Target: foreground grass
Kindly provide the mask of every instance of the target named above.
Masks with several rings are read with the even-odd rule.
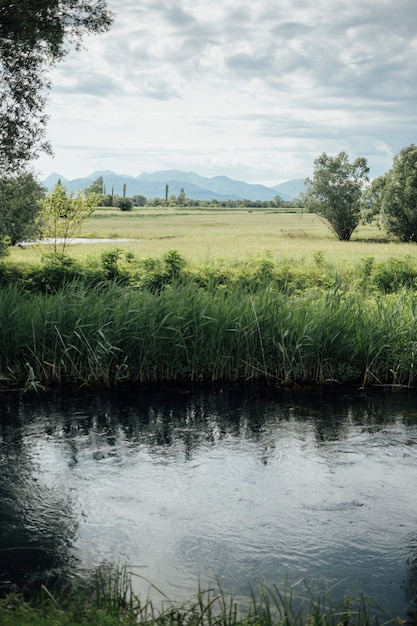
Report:
[[[5,626],[73,626],[78,625],[93,626],[133,626],[139,624],[145,626],[369,626],[373,624],[399,624],[406,623],[398,618],[395,622],[375,602],[360,595],[356,598],[345,597],[334,603],[330,593],[313,593],[303,580],[283,588],[260,586],[246,602],[238,601],[232,596],[225,594],[219,586],[206,590],[199,590],[195,597],[184,603],[172,602],[162,594],[163,601],[158,608],[149,598],[142,599],[134,593],[130,574],[124,569],[106,574],[97,572],[93,586],[78,586],[56,594],[43,587],[38,597],[31,601],[24,600],[22,595],[12,594],[0,601],[0,625]]]
[[[407,289],[402,286],[392,293],[354,288],[339,277],[322,271],[302,287],[286,287],[285,273],[276,277],[269,263],[258,265],[251,276],[246,270],[239,278],[215,274],[194,276],[182,267],[181,258],[173,254],[166,273],[151,267],[146,280],[139,285],[116,278],[89,283],[76,278],[55,286],[56,276],[51,270],[44,275],[50,282],[31,292],[27,284],[13,281],[0,288],[0,380],[4,385],[36,389],[43,386],[67,384],[108,387],[125,383],[147,383],[173,381],[263,380],[271,384],[292,385],[338,383],[359,385],[382,384],[415,386],[416,380],[417,332],[417,294],[413,286]]]
[[[7,258],[0,266],[0,385],[39,390],[43,386],[67,384],[90,387],[171,381],[231,381],[262,380],[275,385],[322,385],[330,382],[363,386],[371,384],[416,386],[417,322],[417,260],[410,256],[393,257],[381,262],[371,256],[340,264],[318,251],[311,262],[274,261],[269,254],[240,263],[216,262],[192,265],[175,249],[160,257],[139,258],[119,248],[113,248],[83,262],[67,256],[49,255],[36,264],[23,267]]]

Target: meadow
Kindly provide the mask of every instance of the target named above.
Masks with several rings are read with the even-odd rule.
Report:
[[[190,263],[210,263],[220,259],[230,262],[252,259],[269,252],[275,261],[291,260],[311,262],[316,251],[321,251],[333,261],[354,261],[362,257],[374,256],[376,260],[383,260],[393,256],[409,255],[417,259],[417,247],[413,244],[408,244],[392,241],[375,226],[360,226],[354,233],[350,242],[340,242],[334,237],[320,218],[315,215],[298,211],[290,213],[274,209],[180,208],[149,207],[134,209],[128,212],[122,212],[118,209],[98,209],[83,226],[82,237],[114,239],[114,245],[141,257],[160,256],[171,249],[178,250]],[[113,245],[108,243],[94,243],[87,245],[71,245],[70,254],[79,259],[99,254]],[[13,248],[11,258],[17,262],[37,262],[44,251],[32,248]],[[131,241],[120,241],[127,238]]]
[[[416,386],[415,359],[417,352],[417,246],[390,241],[374,227],[361,227],[350,242],[338,242],[315,215],[304,213],[285,213],[274,210],[235,210],[146,208],[126,213],[107,209],[97,211],[84,226],[84,237],[112,238],[111,243],[72,245],[67,256],[45,256],[47,246],[14,248],[0,268],[0,379],[3,385],[31,389],[52,385],[111,386],[130,383],[202,382],[259,380],[276,385],[306,385],[351,384],[362,387],[370,384]]]

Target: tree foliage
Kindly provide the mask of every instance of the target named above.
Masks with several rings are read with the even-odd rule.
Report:
[[[317,214],[325,220],[330,230],[342,241],[349,241],[352,234],[360,222],[361,216],[361,198],[363,189],[368,179],[369,168],[365,157],[359,157],[350,164],[347,153],[341,152],[335,157],[328,156],[325,152],[315,159],[313,178],[307,178],[305,182],[306,190],[303,195],[304,204],[306,209]]]
[[[8,1],[0,0],[0,175],[20,172],[30,160],[34,158],[42,151],[50,151],[45,135],[47,117],[45,113],[46,90],[50,86],[46,71],[65,56],[72,44],[79,48],[84,33],[99,33],[108,29],[113,15],[107,10],[105,0],[24,0]]]
[[[50,193],[43,199],[39,202],[40,210],[36,222],[40,237],[42,240],[50,239],[52,244],[54,253],[64,253],[70,242],[71,238],[79,234],[82,224],[94,211],[97,205],[97,197],[93,194],[86,196],[80,193],[75,198],[72,194],[68,194],[66,189],[62,184],[58,183]]]
[[[6,241],[11,244],[30,239],[35,235],[35,219],[39,210],[38,200],[42,198],[44,194],[44,188],[37,182],[32,174],[27,173],[14,178],[10,177],[0,179],[0,237],[4,244]]]
[[[119,210],[126,211],[130,211],[133,207],[134,204],[132,199],[122,196],[124,197],[117,196],[114,200],[114,206],[116,206],[121,209]]]
[[[86,195],[97,194],[95,195],[100,195],[100,196],[105,194],[105,189],[104,180],[102,176],[99,176],[89,187],[85,189],[85,190]]]
[[[394,235],[404,242],[417,242],[417,147],[414,143],[410,145],[402,149],[394,159],[392,168],[382,176],[375,178],[364,197],[364,213],[369,220],[374,219],[390,234]]]

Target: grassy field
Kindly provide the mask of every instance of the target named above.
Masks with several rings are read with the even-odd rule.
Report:
[[[417,246],[387,240],[375,227],[360,227],[351,242],[339,242],[315,215],[262,210],[158,209],[152,208],[123,213],[117,210],[100,210],[84,226],[85,237],[110,238],[107,243],[78,244],[70,247],[71,258],[48,257],[41,261],[43,250],[36,246],[16,248],[0,267],[0,385],[29,388],[67,383],[97,387],[128,383],[264,379],[275,384],[325,384],[331,380],[354,385],[383,384],[417,386]]]
[[[158,257],[172,249],[178,250],[190,263],[206,263],[221,259],[232,262],[247,260],[269,252],[273,261],[292,260],[309,263],[318,251],[333,261],[352,262],[372,255],[377,261],[389,258],[409,255],[417,260],[417,246],[389,240],[385,235],[374,226],[360,226],[354,234],[350,242],[339,242],[323,222],[315,214],[301,213],[287,213],[276,210],[254,209],[181,209],[157,207],[135,209],[125,213],[115,209],[98,209],[84,225],[82,236],[93,238],[111,238],[115,243],[97,243],[73,245],[70,250],[71,256],[80,259],[100,254],[104,250],[116,246],[131,252],[140,258],[152,256]],[[24,263],[31,263],[39,261],[42,251],[32,246],[12,249],[11,260]]]

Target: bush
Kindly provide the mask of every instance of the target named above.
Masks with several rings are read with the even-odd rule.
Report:
[[[394,293],[399,291],[404,288],[409,289],[414,289],[417,284],[417,269],[413,260],[411,257],[406,257],[402,258],[390,258],[387,262],[378,264],[375,267],[373,277],[374,284],[379,290],[385,293]]]
[[[43,257],[41,265],[32,268],[27,277],[27,284],[32,291],[47,292],[55,292],[59,290],[67,284],[84,279],[84,271],[78,262],[74,259],[64,254],[52,253]]]
[[[121,211],[130,211],[133,207],[134,206],[133,202],[130,198],[126,198],[120,197],[116,199],[115,204]]]

